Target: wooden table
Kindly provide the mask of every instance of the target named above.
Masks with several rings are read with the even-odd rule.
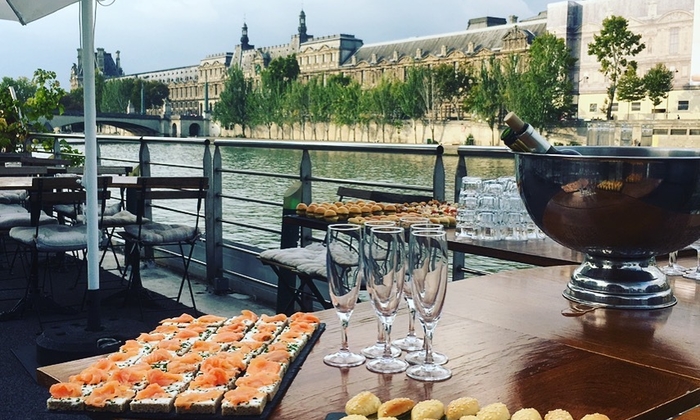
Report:
[[[460,396],[474,396],[484,405],[499,401],[507,404],[511,412],[523,407],[535,407],[542,415],[555,408],[566,409],[577,419],[588,413],[603,412],[613,419],[658,420],[677,415],[700,404],[700,283],[680,278],[671,279],[679,303],[671,308],[646,311],[597,309],[577,317],[565,317],[560,312],[570,305],[561,295],[575,265],[517,270],[467,279],[450,284],[443,316],[435,334],[435,349],[449,355],[453,378],[442,383],[428,384],[408,379],[405,374],[381,375],[371,373],[364,366],[344,370],[328,367],[322,363],[322,356],[337,349],[340,339],[338,320],[333,310],[317,312],[328,328],[312,351],[285,397],[273,414],[272,419],[323,418],[327,412],[343,411],[347,399],[365,389],[374,392],[383,400],[398,397],[408,397],[418,400],[436,398],[446,403]],[[350,320],[349,335],[351,349],[356,350],[375,341],[376,321],[369,303],[361,303]],[[39,383],[47,385],[76,373],[92,362],[94,358],[38,368]],[[406,333],[407,316],[403,308],[394,325],[394,339]],[[700,416],[700,410],[683,414],[682,420],[697,420]],[[683,259],[682,264],[692,267],[693,259]]]

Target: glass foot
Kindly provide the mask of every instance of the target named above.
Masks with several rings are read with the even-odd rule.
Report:
[[[420,365],[414,365],[406,369],[407,376],[418,381],[431,382],[437,382],[449,379],[452,375],[451,371],[443,366],[432,364],[424,364]]]
[[[364,363],[366,359],[363,355],[342,350],[335,353],[329,354],[325,356],[323,360],[325,364],[330,366],[342,368],[346,368],[358,366]]]
[[[408,368],[409,364],[403,360],[395,358],[382,357],[369,361],[366,365],[367,369],[373,372],[378,373],[383,373],[390,374],[404,372]]]
[[[420,350],[413,352],[409,353],[405,356],[405,360],[409,363],[413,365],[421,365],[425,363],[426,353],[425,355],[425,350]],[[433,363],[437,365],[443,365],[447,363],[449,359],[446,355],[437,352],[433,352]]]
[[[361,354],[367,358],[374,359],[382,357],[384,353],[384,343],[376,343],[376,344],[366,347],[361,350]],[[392,357],[398,357],[402,354],[402,350],[397,347],[392,345],[390,348]]]
[[[402,350],[409,352],[418,351],[423,348],[423,339],[418,337],[414,335],[407,335],[406,337],[399,339],[393,341],[392,344]]]
[[[677,264],[675,264],[672,266],[668,265],[663,267],[659,267],[660,271],[666,275],[669,276],[680,276],[684,275],[687,271],[687,269]]]

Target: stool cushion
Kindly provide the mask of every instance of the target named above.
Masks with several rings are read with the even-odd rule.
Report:
[[[260,252],[260,259],[269,260],[288,266],[293,267],[298,271],[313,277],[322,278],[326,278],[327,274],[326,263],[326,247],[318,242],[305,247],[299,248],[271,249]]]
[[[106,214],[98,220],[99,225],[101,228],[122,227],[129,225],[137,224],[137,216],[126,210],[122,210],[114,214],[108,215]],[[83,223],[85,219],[84,215],[80,215],[77,217],[77,221]],[[145,223],[149,222],[149,220],[144,218],[143,221]]]
[[[27,190],[5,190],[0,192],[0,203],[7,204],[17,204],[21,203],[25,201],[27,197]]]
[[[85,217],[81,214],[76,215],[76,205],[70,204],[58,204],[54,205],[54,209],[58,214],[72,219],[79,220]],[[120,211],[121,203],[117,202],[113,204],[105,207],[104,216],[111,216],[116,214]]]
[[[191,226],[176,224],[165,224],[152,222],[141,225],[141,231],[140,242],[146,245],[152,245],[173,244],[185,242],[191,242],[197,239],[200,235],[200,231]],[[127,225],[124,229],[128,236],[135,238],[139,238],[139,225]]]
[[[18,212],[12,213],[0,213],[0,228],[5,230],[22,226],[27,227],[31,226],[31,215],[26,211],[22,213]],[[53,224],[57,223],[57,220],[49,216],[42,211],[39,220],[39,224],[43,225],[48,224]]]
[[[11,229],[9,233],[11,238],[27,246],[35,246],[38,252],[66,252],[84,249],[87,247],[87,225],[77,225],[71,226],[59,224],[40,226],[38,235],[36,235],[36,227],[16,227]]]

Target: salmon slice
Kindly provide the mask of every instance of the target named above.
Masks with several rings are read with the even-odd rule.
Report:
[[[104,407],[109,400],[113,400],[119,398],[129,398],[133,397],[135,393],[129,385],[121,384],[116,381],[108,381],[103,384],[93,389],[89,396],[85,397],[85,404],[90,406],[99,407]]]
[[[178,395],[174,403],[175,407],[187,410],[191,408],[192,405],[196,403],[214,401],[221,397],[224,391],[213,389],[215,390],[211,390],[202,392],[185,392]]]
[[[215,324],[224,322],[227,318],[221,316],[211,315],[203,315],[196,319],[196,323],[203,324]]]
[[[160,320],[160,324],[177,324],[190,323],[194,321],[195,319],[192,315],[185,313],[184,313],[178,317],[168,318],[161,321]]]
[[[301,332],[305,334],[311,334],[316,330],[316,326],[313,324],[305,322],[297,322],[290,324],[289,330],[292,331],[296,331]]]
[[[151,365],[160,362],[168,361],[173,358],[173,354],[170,351],[160,348],[142,357],[140,360]]]
[[[125,352],[118,352],[110,354],[107,358],[111,361],[116,363],[117,362],[122,362],[134,357],[138,355],[139,353],[136,349],[136,351],[131,350],[133,351]]]
[[[262,400],[266,398],[268,394],[262,393],[259,389],[246,386],[241,386],[229,391],[224,394],[224,399],[233,405],[237,405],[249,402],[254,399],[258,399]]]
[[[320,319],[315,315],[311,313],[301,312],[297,312],[290,316],[290,318],[289,318],[292,323],[300,321],[314,324],[318,324],[320,323]]]
[[[255,357],[249,364],[246,370],[247,374],[251,374],[250,375],[262,372],[277,374],[279,376],[281,369],[280,363],[268,360],[261,357]]]
[[[206,341],[197,341],[192,345],[191,352],[210,353],[215,353],[220,351],[222,347],[221,343]]]
[[[288,321],[287,320],[287,316],[285,314],[279,313],[281,314],[272,315],[272,316],[264,314],[260,317],[261,321],[265,323],[284,322]]]
[[[194,338],[201,336],[200,335],[204,330],[200,330],[196,328],[190,327],[191,328],[186,328],[180,329],[180,331],[176,333],[174,337],[177,338],[183,339]]]
[[[82,394],[82,385],[77,382],[61,382],[51,385],[49,391],[52,397],[57,399],[66,398],[71,398],[80,397]]]
[[[169,334],[175,333],[181,329],[176,325],[168,324],[166,325],[160,325],[156,327],[153,331],[154,333],[158,333]]]
[[[285,349],[273,349],[267,352],[260,355],[254,360],[261,359],[277,363],[286,363],[290,361],[291,356],[289,352]]]
[[[82,384],[95,385],[107,380],[108,380],[109,376],[109,372],[105,370],[97,368],[93,366],[89,366],[78,374],[69,377],[69,382],[77,382]]]
[[[167,386],[172,384],[183,380],[183,375],[178,373],[166,372],[159,369],[153,369],[147,372],[146,378],[149,384],[157,384],[163,386]]]
[[[160,341],[157,345],[158,348],[170,351],[176,351],[180,350],[184,341],[183,339],[179,338],[174,338],[172,339],[168,339]]]
[[[210,388],[220,386],[227,385],[230,379],[234,376],[227,373],[224,369],[218,368],[212,368],[198,375],[190,382],[189,389],[193,389]]]
[[[225,325],[216,330],[220,333],[225,332],[227,332],[242,333],[246,331],[248,327],[245,324],[241,323],[235,323],[231,324]]]
[[[240,314],[241,319],[250,321],[254,323],[257,322],[258,318],[257,314],[249,310],[242,310],[241,312],[241,316]]]
[[[137,342],[142,342],[146,343],[157,342],[165,339],[165,334],[161,333],[141,333],[136,339]]]
[[[147,372],[153,369],[147,364],[138,364],[133,366],[127,367],[117,370],[110,375],[110,379],[115,380],[123,384],[134,384],[142,381],[146,378]]]
[[[252,335],[251,338],[254,340],[262,343],[270,341],[274,338],[274,334],[271,332],[265,331],[261,331]]]
[[[170,397],[170,393],[169,395],[162,386],[156,383],[152,383],[154,384],[150,384],[145,388],[137,392],[134,398],[138,400],[144,399],[157,398],[165,398]]]
[[[270,372],[260,372],[253,374],[248,374],[248,372],[245,376],[238,378],[235,382],[235,386],[249,386],[255,388],[259,388],[271,385],[276,383],[280,381],[280,375]]]

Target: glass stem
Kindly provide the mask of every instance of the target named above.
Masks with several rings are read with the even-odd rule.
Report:
[[[382,345],[387,341],[385,338],[385,328],[383,323],[379,317],[377,319],[378,332],[377,339],[377,344]]]
[[[341,351],[349,351],[348,342],[347,329],[349,322],[350,321],[346,318],[341,318],[340,323],[341,321]]]
[[[386,358],[392,358],[391,345],[390,336],[392,324],[389,322],[384,321],[383,323],[384,335],[384,348],[383,357]]]
[[[700,249],[697,249],[696,252],[696,273],[700,274]]]
[[[409,319],[408,332],[408,336],[412,336],[411,337],[415,336],[415,322],[416,312],[414,308],[412,306],[414,305],[409,305]]]
[[[426,322],[423,326],[425,336],[424,337],[425,364],[430,365],[434,364],[432,346],[433,331],[433,327],[428,325]]]
[[[669,266],[671,267],[675,267],[677,262],[677,251],[672,251],[674,252],[669,253]]]

